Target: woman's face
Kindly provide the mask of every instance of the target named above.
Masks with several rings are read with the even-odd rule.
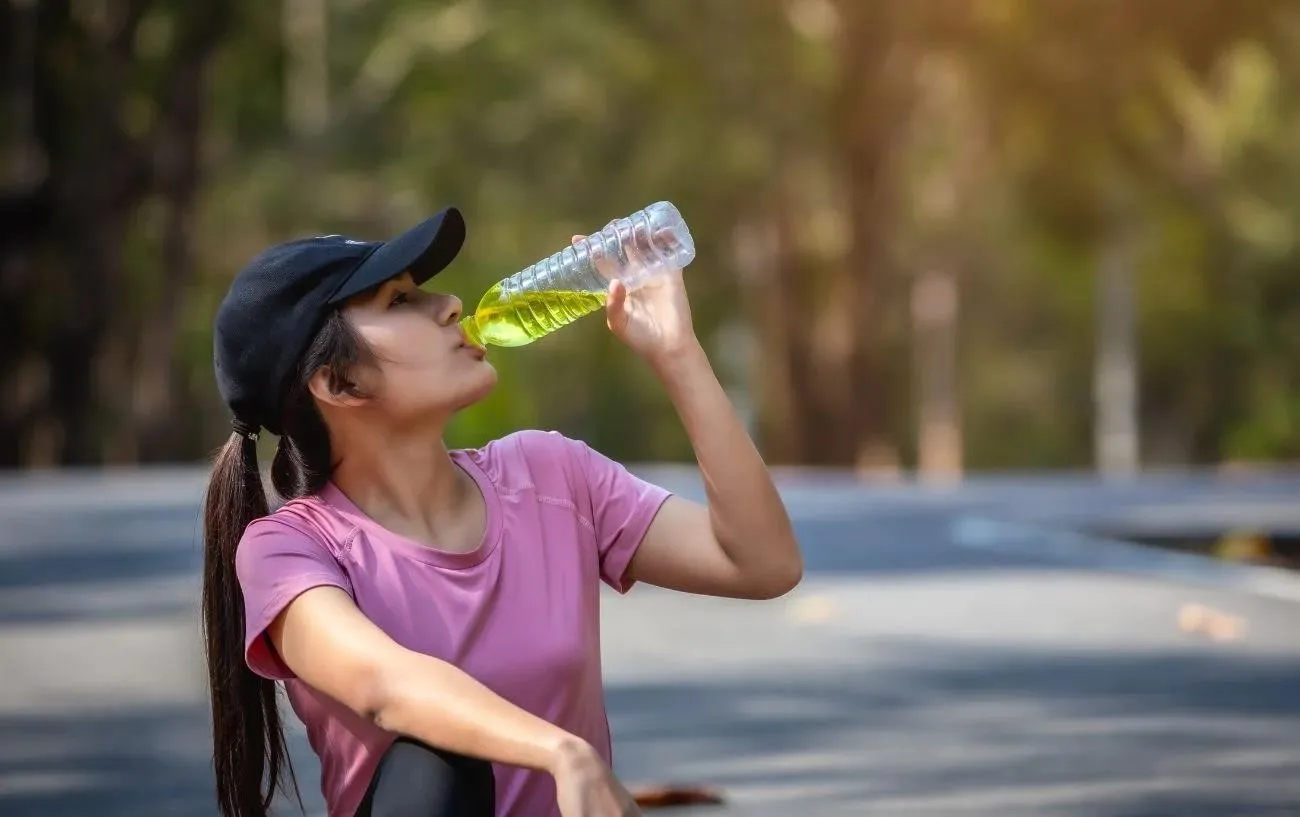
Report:
[[[467,342],[459,324],[463,306],[456,296],[422,291],[407,272],[369,293],[359,296],[345,306],[343,314],[374,354],[374,367],[363,366],[355,373],[358,389],[366,396],[365,404],[400,425],[419,423],[439,414],[445,417],[484,398],[496,384],[497,372],[486,359],[486,351]]]

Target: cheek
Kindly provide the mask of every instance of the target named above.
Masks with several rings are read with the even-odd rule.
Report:
[[[425,332],[419,331],[419,326],[397,325],[368,339],[369,346],[384,370],[396,373],[418,369],[427,369],[440,358],[438,346]]]
[[[412,307],[389,310],[377,315],[367,315],[365,320],[357,321],[357,327],[362,337],[381,357],[395,361],[421,362],[428,357],[430,352],[446,346],[449,336],[448,331],[429,316]]]
[[[446,338],[430,332],[427,321],[409,321],[393,325],[367,339],[377,361],[384,390],[410,392],[414,387],[427,388],[421,382],[436,378],[452,364]]]
[[[450,351],[444,354],[427,348],[418,354],[409,349],[401,360],[394,359],[381,365],[376,389],[371,392],[388,410],[397,415],[416,413],[435,407],[448,407],[457,409],[481,399],[495,386],[498,377],[495,369],[487,363],[476,361],[461,353]]]

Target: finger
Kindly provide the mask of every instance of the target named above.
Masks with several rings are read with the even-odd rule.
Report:
[[[620,280],[616,279],[610,282],[605,306],[607,327],[612,331],[617,332],[625,326],[628,319],[626,312],[626,304],[627,290]]]
[[[607,310],[617,313],[622,312],[626,302],[627,290],[625,286],[621,280],[615,279],[610,282],[608,289],[606,306]]]
[[[582,242],[585,236],[581,235],[572,235],[571,238],[571,244],[576,245]]]

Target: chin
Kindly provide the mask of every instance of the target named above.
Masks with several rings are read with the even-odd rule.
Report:
[[[466,408],[481,401],[491,394],[498,381],[498,374],[494,367],[484,361],[480,371],[474,379],[473,383],[466,388],[459,408]]]

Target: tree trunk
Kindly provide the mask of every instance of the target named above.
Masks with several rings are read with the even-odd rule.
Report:
[[[38,12],[35,0],[7,3],[0,7],[0,28],[8,40],[7,62],[0,74],[0,95],[7,103],[4,114],[9,118],[8,142],[0,159],[0,303],[4,304],[4,319],[0,323],[0,399],[0,468],[16,467],[24,458],[24,444],[37,412],[37,403],[45,390],[46,365],[34,356],[26,341],[31,336],[32,311],[24,308],[39,277],[31,248],[48,231],[52,215],[52,194],[35,126]]]
[[[1094,374],[1095,436],[1095,452],[1097,468],[1104,477],[1123,477],[1135,474],[1139,467],[1137,367],[1135,312],[1133,285],[1133,252],[1128,228],[1117,219],[1116,226],[1103,239],[1097,270],[1097,343]]]
[[[897,455],[889,426],[893,398],[886,386],[882,324],[881,286],[888,278],[891,200],[896,183],[893,172],[894,140],[904,113],[892,7],[882,2],[860,3],[839,0],[835,27],[840,82],[830,102],[834,165],[843,171],[842,197],[851,236],[845,256],[836,262],[828,295],[811,304],[815,278],[825,263],[799,244],[806,208],[793,179],[801,148],[787,147],[780,166],[774,170],[768,200],[758,216],[738,230],[736,259],[749,314],[754,315],[759,347],[753,379],[759,405],[761,447],[770,461],[896,469]]]
[[[957,318],[959,301],[955,276],[941,268],[918,276],[914,285],[912,306],[918,414],[917,472],[922,479],[932,481],[952,481],[962,477],[963,451],[957,383]]]
[[[883,329],[886,312],[882,302],[891,276],[889,239],[896,192],[895,138],[907,115],[903,92],[910,56],[897,24],[901,11],[894,3],[841,0],[837,3],[841,20],[838,45],[840,76],[834,131],[843,163],[851,238],[842,274],[844,289],[836,307],[845,311],[851,339],[844,356],[833,363],[846,386],[846,402],[832,408],[835,420],[821,427],[821,434],[835,436],[832,446],[821,449],[830,462],[855,465],[864,470],[896,469],[899,456],[889,428],[891,397],[887,384]]]
[[[759,408],[759,446],[771,462],[807,462],[807,434],[814,423],[809,359],[807,315],[801,295],[799,250],[795,242],[793,220],[796,206],[787,187],[779,182],[767,208],[752,221],[739,225],[734,236],[734,255],[748,312],[754,317],[758,348],[751,380]]]
[[[102,22],[76,21],[67,2],[41,3],[36,32],[35,126],[47,163],[52,199],[52,221],[46,241],[29,249],[43,267],[42,284],[30,290],[25,301],[29,308],[48,311],[46,324],[34,326],[28,343],[48,365],[48,390],[25,448],[29,464],[81,465],[101,462],[102,430],[115,419],[102,397],[99,371],[111,323],[123,310],[122,251],[130,216],[150,183],[144,155],[123,128],[122,106],[128,90],[135,33],[148,3],[111,3]],[[120,383],[104,383],[105,389],[120,388]],[[76,55],[70,67],[68,53]]]
[[[173,56],[168,85],[164,92],[163,117],[153,138],[156,186],[167,212],[161,247],[162,267],[156,299],[139,334],[132,414],[135,457],[145,461],[167,460],[186,454],[182,433],[187,425],[177,413],[177,385],[173,370],[180,308],[184,292],[194,278],[193,233],[195,210],[201,176],[200,151],[205,83],[210,60],[229,19],[228,5],[222,0],[190,0],[184,33]]]
[[[17,39],[15,70],[5,73],[24,148],[22,163],[9,159],[0,208],[22,214],[21,230],[8,218],[0,229],[0,287],[7,303],[23,306],[4,327],[3,373],[6,409],[0,413],[0,466],[97,464],[104,459],[106,444],[128,419],[127,437],[149,437],[152,457],[170,451],[164,428],[173,417],[171,368],[178,305],[192,269],[189,229],[197,185],[199,114],[204,104],[202,77],[231,12],[229,3],[202,0],[163,10],[148,0],[113,0],[89,17],[74,15],[68,0],[10,5],[4,17]],[[164,270],[154,311],[132,312],[126,265],[125,250],[138,207],[156,192],[163,196],[169,217],[160,253]],[[148,13],[172,13],[177,37],[165,63],[142,71],[136,51],[138,26]],[[151,93],[158,105],[154,128],[143,136],[127,133],[125,111],[132,94]],[[142,77],[163,76],[159,88],[141,88]]]

